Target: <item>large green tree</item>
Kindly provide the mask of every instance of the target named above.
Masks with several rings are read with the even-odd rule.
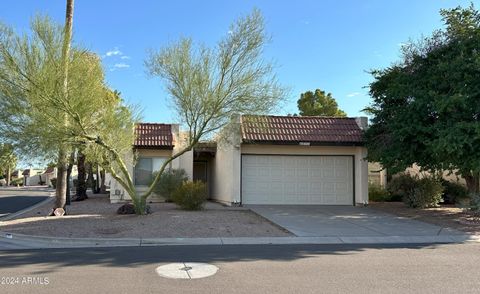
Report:
[[[434,32],[432,35],[411,43],[403,48],[403,57],[401,61],[385,69],[372,71],[374,80],[370,85],[370,94],[374,101],[368,109],[373,116],[371,125],[366,134],[370,160],[378,161],[385,167],[394,171],[401,171],[415,163],[429,171],[448,170],[455,171],[465,178],[468,189],[477,194],[479,190],[480,156],[480,15],[473,5],[469,7],[440,10],[446,28]]]
[[[343,117],[347,116],[345,112],[338,108],[338,105],[335,99],[333,98],[331,93],[327,93],[317,88],[314,92],[309,91],[302,93],[297,103],[298,108],[301,116],[324,116]]]

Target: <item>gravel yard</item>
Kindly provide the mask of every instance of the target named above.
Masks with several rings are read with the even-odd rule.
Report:
[[[292,234],[245,208],[232,208],[209,202],[203,211],[184,211],[177,208],[175,204],[169,203],[150,203],[152,213],[144,216],[130,215],[117,215],[116,210],[122,204],[110,204],[107,195],[93,195],[88,200],[81,202],[73,202],[67,209],[68,215],[61,217],[47,217],[53,203],[48,203],[11,220],[0,222],[0,231],[14,233],[41,236],[85,238],[161,238],[176,237],[180,238],[199,237],[275,237],[292,236]]]
[[[443,205],[437,208],[415,209],[407,207],[401,202],[370,202],[369,205],[371,208],[403,217],[406,217],[433,224],[448,228],[455,229],[476,235],[480,235],[480,221],[470,212],[452,205]]]

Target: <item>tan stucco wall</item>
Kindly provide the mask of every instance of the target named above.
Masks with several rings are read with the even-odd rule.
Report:
[[[459,170],[455,170],[453,171],[443,171],[442,176],[444,179],[452,182],[456,182],[458,183],[466,186],[466,183],[464,178],[460,176],[455,174]],[[425,177],[426,176],[432,176],[430,175],[432,174],[427,171],[421,171],[421,167],[419,165],[415,164],[405,170],[405,172],[413,176],[417,176],[421,178]]]
[[[368,165],[368,178],[369,184],[378,185],[384,188],[386,188],[387,180],[387,170],[382,168],[381,164],[380,164],[376,162],[369,162]]]
[[[243,144],[236,147],[232,145],[217,149],[216,162],[215,169],[216,167],[215,177],[216,181],[213,196],[216,200],[227,203],[236,203],[240,202],[241,185],[240,181],[241,177],[241,154],[267,154],[290,155],[353,155],[355,168],[354,172],[355,182],[355,202],[361,204],[368,201],[368,163],[364,159],[367,155],[367,149],[363,147],[339,146],[320,146],[264,145]]]
[[[240,148],[229,144],[219,144],[213,164],[212,174],[213,172],[213,186],[211,191],[212,199],[228,204],[236,203],[240,202]]]

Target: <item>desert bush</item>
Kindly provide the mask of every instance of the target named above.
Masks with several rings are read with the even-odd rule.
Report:
[[[469,199],[470,197],[470,210],[477,212],[479,215],[480,217],[480,194],[470,194]]]
[[[11,181],[11,185],[15,186],[20,185],[18,186],[23,186],[23,183],[24,179],[22,178],[18,178],[16,179],[15,179]]]
[[[390,201],[390,193],[385,189],[379,185],[373,183],[369,183],[368,189],[368,193],[369,201],[379,202]]]
[[[172,200],[183,209],[188,210],[199,210],[203,209],[203,206],[207,199],[206,185],[200,181],[186,181],[172,193]]]
[[[412,193],[405,194],[403,200],[407,206],[414,208],[421,208],[436,207],[441,202],[443,189],[442,184],[436,179],[429,177],[418,179],[415,180],[414,188]]]
[[[402,201],[406,195],[412,194],[416,185],[417,178],[413,177],[408,174],[399,174],[390,180],[387,185],[387,190],[390,194],[393,201]]]
[[[442,179],[441,181],[443,188],[443,195],[442,193],[443,202],[447,204],[455,204],[463,200],[468,199],[468,191],[465,186],[462,185],[458,183],[449,181]]]
[[[186,181],[188,180],[187,172],[183,169],[171,169],[165,171],[161,176],[159,181],[154,187],[154,193],[163,197],[164,197],[166,202],[172,202],[173,193]],[[155,178],[156,174],[152,177]]]

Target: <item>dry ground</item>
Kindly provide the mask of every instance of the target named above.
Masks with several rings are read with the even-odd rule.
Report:
[[[173,203],[150,203],[152,213],[144,216],[130,215],[117,215],[116,210],[122,204],[110,204],[107,195],[95,195],[82,202],[75,202],[67,208],[68,215],[63,217],[46,217],[52,206],[52,202],[44,205],[12,220],[0,222],[0,231],[14,233],[41,236],[92,238],[104,237],[109,238],[158,238],[177,237],[181,238],[196,237],[271,237],[292,236],[289,232],[279,227],[249,210],[242,208],[230,208],[214,203],[207,203],[204,211],[185,211],[178,209]]]
[[[385,212],[404,217],[410,218],[444,227],[451,228],[466,232],[472,234],[480,235],[480,220],[474,218],[471,213],[461,208],[456,207],[453,205],[443,205],[437,208],[417,209],[406,207],[404,203],[400,202],[370,202],[369,207]]]

